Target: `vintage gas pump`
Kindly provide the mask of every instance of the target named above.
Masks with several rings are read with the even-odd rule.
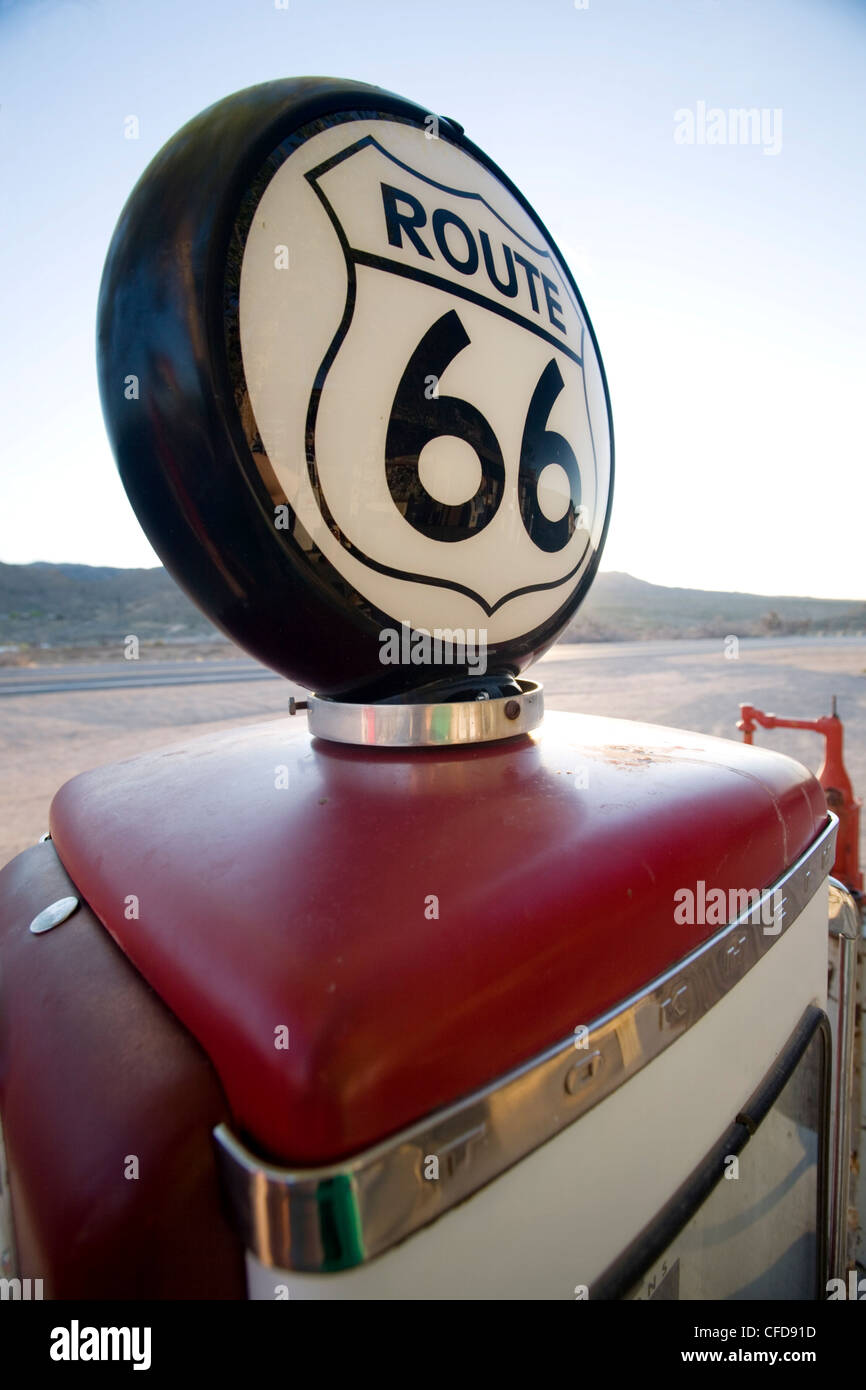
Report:
[[[16,1278],[42,1278],[47,1297],[368,1298],[822,1298],[841,1265],[827,987],[828,882],[837,827],[818,782],[797,763],[764,749],[621,720],[543,713],[542,688],[521,674],[562,632],[593,580],[609,521],[613,472],[611,412],[596,338],[572,275],[528,201],[454,123],[372,86],[305,78],[239,92],[195,118],[154,160],[124,208],[109,254],[99,304],[99,367],[105,419],[126,491],[164,564],[218,625],[261,660],[312,690],[305,711],[82,774],[57,792],[46,840],[0,874],[0,1098],[8,1180],[5,1257]]]

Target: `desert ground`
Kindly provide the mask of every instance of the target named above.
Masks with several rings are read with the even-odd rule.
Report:
[[[137,662],[106,662],[94,650],[86,660],[0,671],[0,864],[33,842],[46,830],[51,796],[65,780],[86,769],[223,728],[266,720],[288,719],[288,697],[305,693],[228,648],[214,647],[205,660],[162,661],[148,655]],[[846,732],[845,760],[856,791],[866,791],[866,645],[861,638],[743,639],[733,660],[721,639],[557,645],[527,674],[544,683],[547,707],[663,724],[738,739],[735,725],[741,700],[786,716],[810,718],[828,712],[835,693]],[[760,732],[756,739],[817,769],[823,753],[823,739],[809,732]]]

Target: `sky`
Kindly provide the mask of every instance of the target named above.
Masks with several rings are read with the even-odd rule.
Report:
[[[137,178],[168,138],[196,112],[233,91],[269,79],[318,73],[375,83],[455,120],[510,176],[545,221],[577,280],[597,333],[611,392],[616,442],[615,503],[602,566],[670,586],[865,599],[866,276],[863,269],[866,212],[866,0],[437,0],[437,4],[379,0],[0,0],[0,176],[4,205],[0,246],[4,323],[0,348],[0,560],[147,566],[158,563],[125,497],[105,435],[97,391],[94,340],[98,285],[115,222]],[[727,126],[727,112],[745,107],[762,113],[752,141]],[[138,118],[139,139],[125,138],[131,114]]]

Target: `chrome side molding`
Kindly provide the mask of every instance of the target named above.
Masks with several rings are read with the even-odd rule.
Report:
[[[376,1257],[462,1201],[586,1113],[682,1036],[748,973],[797,918],[830,873],[838,821],[830,813],[825,828],[795,864],[761,894],[759,902],[642,990],[596,1020],[579,1038],[572,1035],[484,1089],[348,1160],[320,1168],[285,1168],[262,1160],[221,1124],[214,1130],[219,1165],[246,1248],[268,1266],[308,1272],[327,1272],[350,1268]],[[767,907],[774,931],[763,930]]]
[[[8,1165],[3,1135],[2,1119],[0,1119],[0,1279],[17,1279],[19,1272],[12,1208]]]
[[[861,1110],[860,1075],[855,1065],[855,1030],[859,992],[858,959],[863,930],[861,915],[855,900],[842,883],[831,877],[829,899],[829,929],[831,941],[831,961],[837,968],[835,987],[837,1010],[832,1020],[833,1042],[833,1071],[831,1101],[831,1174],[829,1200],[829,1257],[830,1277],[845,1278],[853,1262],[853,1252],[848,1248],[856,1223],[851,1207],[852,1181],[852,1112],[856,1117],[855,1124],[859,1125]],[[838,947],[834,953],[834,938]]]

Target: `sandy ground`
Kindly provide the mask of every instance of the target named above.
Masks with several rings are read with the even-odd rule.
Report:
[[[866,645],[861,641],[828,638],[802,641],[742,640],[737,660],[726,659],[722,643],[714,640],[557,646],[529,674],[543,682],[547,707],[645,720],[735,738],[739,702],[747,700],[764,709],[802,718],[829,712],[831,695],[836,693],[846,728],[846,760],[856,791],[866,791]],[[51,797],[63,781],[86,769],[220,729],[263,720],[287,718],[287,698],[296,688],[277,681],[13,696],[0,699],[0,864],[35,841],[46,828]],[[796,757],[814,769],[820,761],[824,741],[814,734],[779,731],[757,735],[759,741]]]
[[[47,829],[48,811],[53,794],[66,780],[84,770],[221,729],[268,719],[288,718],[286,689],[281,683],[258,683],[86,692],[10,697],[0,700],[0,861],[4,862],[37,839]]]

